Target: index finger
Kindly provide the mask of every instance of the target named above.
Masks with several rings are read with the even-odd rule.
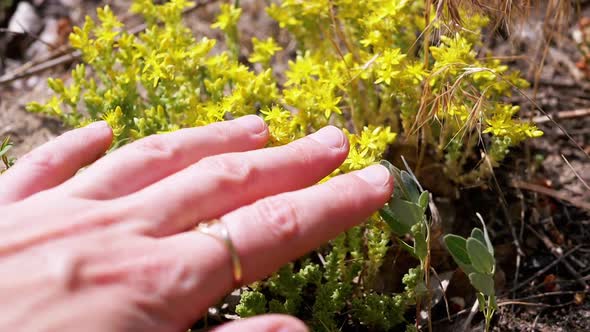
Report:
[[[390,196],[393,188],[393,180],[387,169],[379,165],[374,165],[363,170],[334,178],[325,183],[301,190],[269,197],[225,215],[221,221],[225,223],[242,265],[245,284],[265,277],[286,263],[319,246],[349,228],[361,222],[386,203]],[[193,268],[200,280],[196,289],[191,290],[195,305],[209,305],[229,291],[233,285],[231,255],[224,243],[202,233],[192,231],[164,239],[165,246],[170,253]]]

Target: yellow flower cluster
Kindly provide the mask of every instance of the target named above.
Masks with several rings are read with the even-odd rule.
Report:
[[[285,144],[331,123],[349,131],[352,152],[340,171],[357,169],[378,161],[387,147],[396,137],[395,131],[407,137],[415,136],[417,128],[426,130],[433,146],[443,149],[454,145],[453,156],[460,155],[461,147],[473,146],[465,142],[457,142],[458,137],[467,140],[477,137],[461,133],[480,129],[492,135],[509,138],[512,144],[541,134],[535,127],[516,120],[513,106],[500,103],[501,98],[510,94],[512,87],[527,84],[498,60],[479,60],[474,49],[480,38],[480,29],[487,21],[476,15],[467,19],[466,28],[454,35],[442,36],[438,44],[419,51],[416,38],[430,22],[424,21],[424,1],[390,0],[331,0],[309,1],[292,0],[272,1],[266,12],[292,34],[297,41],[298,51],[283,73],[276,73],[271,60],[282,47],[271,37],[252,39],[253,50],[247,59],[258,66],[248,66],[237,60],[240,54],[238,22],[243,11],[234,4],[222,4],[217,19],[211,27],[225,32],[227,51],[211,54],[217,41],[205,38],[197,40],[183,22],[183,11],[194,4],[185,0],[173,0],[159,5],[150,0],[134,0],[130,10],[145,17],[148,29],[137,35],[129,33],[108,7],[98,9],[97,22],[88,17],[82,28],[76,28],[70,38],[71,44],[82,52],[85,64],[77,65],[72,74],[72,83],[67,86],[60,79],[51,79],[48,84],[57,94],[46,104],[31,103],[29,109],[59,117],[70,126],[82,125],[92,120],[105,119],[114,129],[118,142],[125,142],[148,135],[191,126],[198,126],[248,114],[260,114],[269,123],[273,144]]]

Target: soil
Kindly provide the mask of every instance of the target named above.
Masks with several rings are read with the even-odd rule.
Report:
[[[497,284],[501,306],[494,322],[494,331],[590,331],[590,302],[587,298],[590,285],[590,194],[590,73],[584,65],[584,51],[575,40],[576,36],[584,35],[584,19],[590,17],[590,5],[584,2],[572,12],[565,25],[551,25],[553,13],[546,14],[546,8],[540,7],[509,29],[501,26],[486,43],[481,53],[512,59],[508,64],[519,69],[530,82],[536,82],[531,88],[514,95],[511,101],[522,106],[521,116],[535,121],[545,134],[542,138],[531,140],[514,150],[497,170],[493,179],[479,188],[460,188],[458,199],[437,198],[435,202],[443,219],[454,221],[445,223],[445,230],[459,233],[474,226],[476,212],[482,213],[493,236],[499,268]],[[48,76],[67,78],[70,62],[23,79],[0,85],[0,138],[10,136],[15,145],[10,155],[18,157],[66,130],[58,121],[24,111],[28,102],[46,100],[50,94],[44,82]],[[462,331],[474,299],[465,277],[456,272],[447,291],[448,299],[461,298],[466,302],[455,309],[454,319],[449,322],[440,303],[435,322],[435,331]],[[260,15],[260,1],[244,1],[246,14],[240,25],[245,37],[243,45],[248,45],[250,37],[261,33],[259,26],[277,29],[265,15]],[[70,25],[80,24],[84,15],[93,13],[98,1],[56,1],[44,1],[56,5],[71,4],[65,11]],[[211,5],[192,13],[186,19],[193,31],[215,38],[221,37],[208,29],[216,6]],[[15,71],[32,59],[24,56],[6,60],[7,51],[0,49],[4,65],[0,67],[0,75]],[[109,1],[116,13],[123,13],[129,1]],[[476,314],[472,320],[472,330],[482,330],[482,317]],[[44,21],[52,16],[45,10]],[[0,47],[4,42],[5,36],[0,35]],[[288,56],[291,50],[285,50],[281,56]],[[548,122],[546,115],[552,116],[554,120]],[[568,119],[560,118],[565,114],[572,117]]]
[[[27,92],[19,91],[5,91],[0,92],[0,137],[10,136],[14,146],[11,152],[11,156],[18,158],[35,147],[53,138],[65,130],[57,120],[30,113],[25,110],[25,106],[28,101],[37,100],[42,96],[47,96],[48,92],[46,88],[42,87]],[[36,87],[40,87],[44,84],[40,84]]]

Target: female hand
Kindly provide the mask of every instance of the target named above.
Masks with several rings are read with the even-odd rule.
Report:
[[[385,167],[376,165],[361,171],[336,177],[323,184],[312,186],[342,163],[348,152],[348,141],[338,128],[328,127],[286,146],[264,149],[269,130],[259,117],[247,116],[236,120],[147,137],[100,158],[111,144],[112,132],[103,121],[66,133],[23,157],[0,178],[0,331],[184,331],[233,287],[232,253],[223,242],[193,229],[200,222],[218,218],[225,225],[243,268],[243,283],[248,283],[267,276],[284,264],[315,248],[366,218],[388,200],[394,185]],[[221,327],[221,331],[305,331],[305,325],[289,316],[269,315],[234,322]],[[90,167],[76,175],[79,169],[92,163]]]

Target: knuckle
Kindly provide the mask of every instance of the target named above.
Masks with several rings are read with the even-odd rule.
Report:
[[[195,272],[193,267],[186,263],[186,260],[174,259],[171,265],[171,269],[167,269],[167,271],[163,277],[164,279],[163,285],[167,285],[168,292],[170,293],[169,289],[173,289],[178,290],[182,293],[187,293],[191,290],[197,288],[197,286],[200,282],[200,280]]]
[[[329,196],[338,204],[338,202],[345,202],[346,206],[354,207],[355,209],[361,207],[362,204],[361,199],[363,196],[359,190],[359,186],[354,183],[351,183],[347,181],[339,181],[343,179],[336,178],[322,184],[327,187],[329,192]]]
[[[208,127],[212,132],[212,134],[221,139],[230,139],[228,138],[232,136],[231,130],[231,126],[228,126],[227,123],[221,122],[217,122],[208,126]]]
[[[39,266],[38,275],[43,277],[47,283],[58,289],[67,291],[72,289],[79,283],[84,281],[83,271],[84,267],[88,265],[89,261],[88,255],[79,251],[72,251],[70,247],[66,247],[63,243],[53,247],[50,253],[40,247],[32,248],[30,254],[34,255],[30,257],[33,262],[34,266]]]
[[[256,219],[279,241],[289,241],[296,237],[299,232],[299,226],[300,220],[295,204],[286,198],[278,196],[274,196],[261,200],[254,204]]]
[[[181,152],[180,146],[171,140],[165,138],[165,135],[151,135],[140,140],[132,144],[132,148],[137,150],[146,157],[156,160],[171,161],[176,159],[180,157]]]
[[[203,159],[199,163],[201,168],[213,172],[217,175],[216,180],[220,182],[219,187],[232,186],[241,186],[253,182],[258,173],[258,172],[251,162],[245,159],[236,158],[235,156],[217,156]]]
[[[31,152],[19,159],[18,163],[22,165],[26,165],[31,168],[36,172],[43,173],[57,168],[60,166],[60,162],[58,152],[52,153],[46,149],[42,148]]]
[[[148,290],[156,294],[167,295],[177,293],[186,293],[195,288],[199,282],[199,278],[194,274],[194,269],[187,264],[181,259],[177,258],[167,258],[154,267],[148,267],[148,270],[156,270],[154,271],[141,271],[137,277],[143,279],[143,288]],[[150,276],[146,279],[145,275]]]
[[[305,137],[304,139],[298,140],[284,146],[291,155],[297,156],[297,160],[304,166],[312,166],[313,164],[312,150],[313,144],[309,144],[311,139]]]

